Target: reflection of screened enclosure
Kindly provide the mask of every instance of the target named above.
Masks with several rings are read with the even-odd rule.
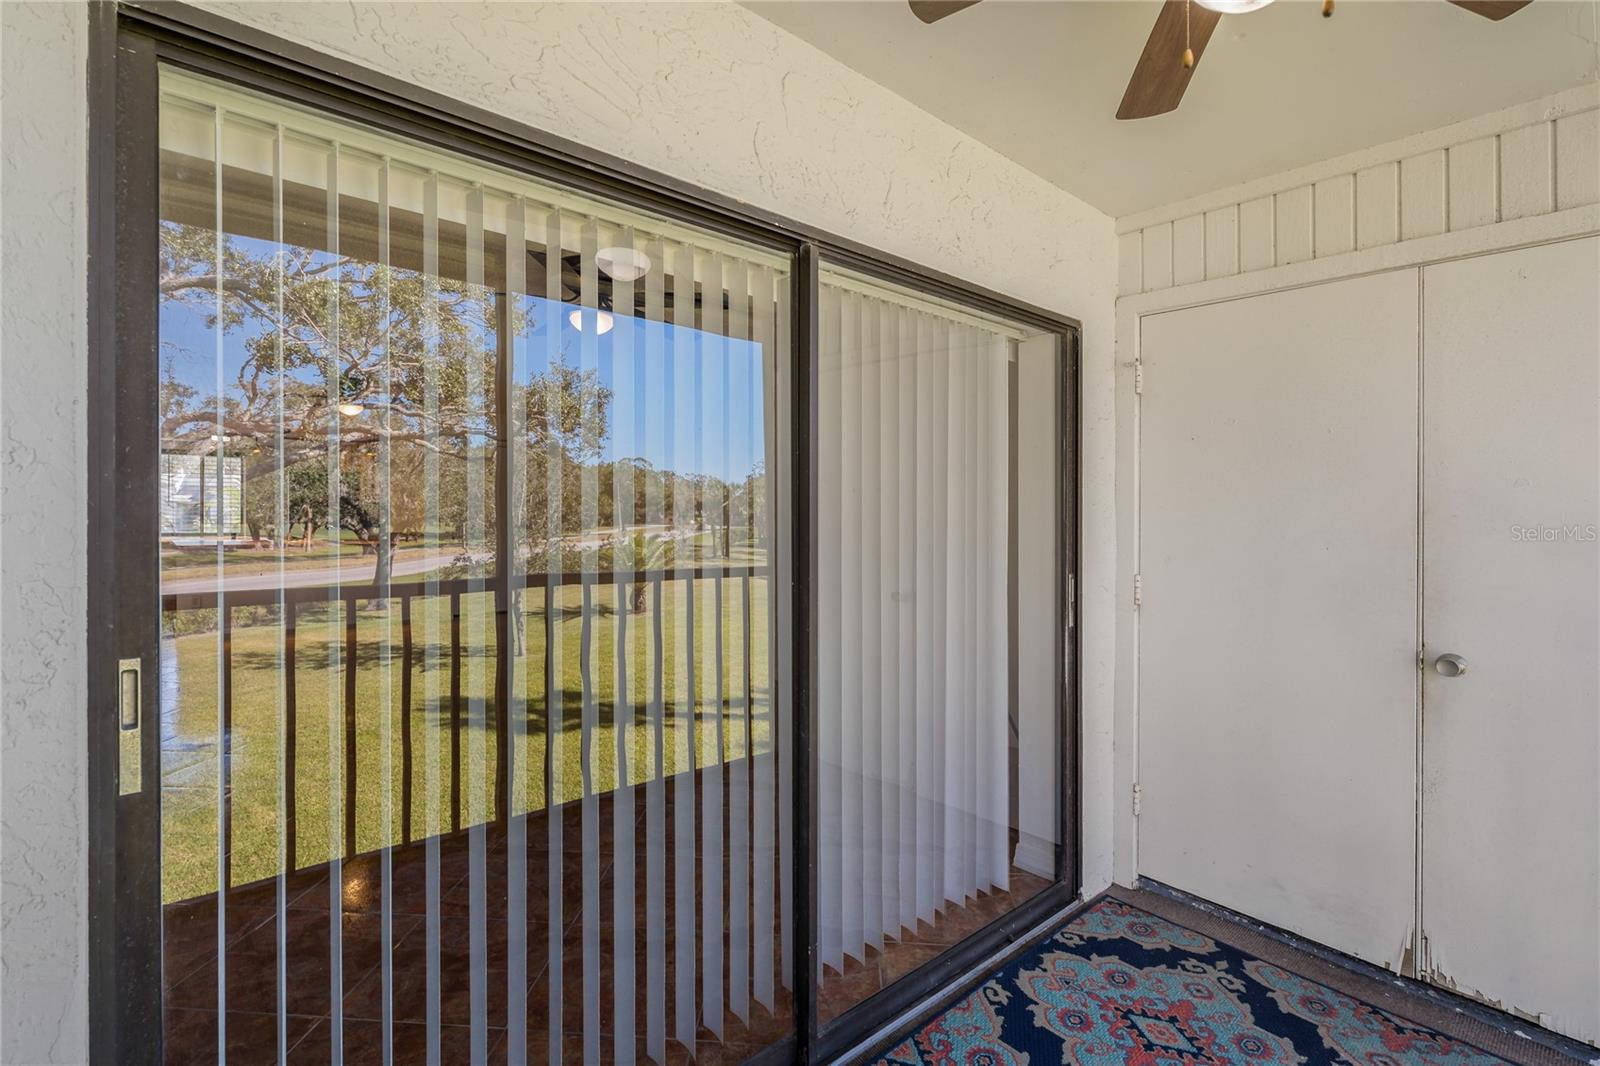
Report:
[[[214,534],[237,536],[243,528],[243,457],[163,453],[161,465],[161,532],[163,536]]]

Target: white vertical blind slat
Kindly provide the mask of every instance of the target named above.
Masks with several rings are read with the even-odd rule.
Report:
[[[468,937],[470,1020],[470,1046],[474,1058],[480,1060],[488,1051],[487,862],[485,823],[488,818],[486,736],[488,726],[484,682],[487,638],[482,577],[476,573],[468,581],[469,594],[462,599],[463,686],[468,694],[465,728],[467,739],[466,823],[468,828]],[[487,311],[490,296],[485,287],[483,211],[485,198],[481,186],[474,186],[467,193],[465,265],[466,280],[472,303]],[[482,550],[486,539],[486,475],[483,448],[470,447],[466,463],[467,505],[465,538],[467,550]],[[466,362],[467,418],[474,424],[485,394],[487,342],[498,342],[498,325],[483,324],[494,331],[470,347]]]
[[[882,733],[881,672],[885,661],[876,652],[880,645],[885,600],[881,595],[882,537],[879,518],[881,494],[879,448],[879,426],[882,415],[880,376],[883,363],[877,299],[863,297],[859,303],[859,411],[856,468],[859,472],[860,568],[858,583],[860,629],[858,646],[861,668],[857,715],[859,721],[862,793],[861,813],[863,925],[867,944],[882,953],[885,933],[883,878],[883,796],[886,783],[882,773]]]
[[[900,665],[900,524],[899,433],[900,367],[896,310],[885,301],[874,301],[878,326],[877,382],[880,410],[876,420],[878,484],[874,498],[878,501],[878,533],[881,545],[877,591],[880,626],[877,652],[879,686],[880,868],[881,925],[885,936],[897,938],[901,935],[901,778]]]
[[[546,1005],[547,1062],[563,1062],[564,939],[567,930],[564,888],[563,812],[566,796],[563,664],[565,660],[564,627],[555,620],[560,617],[558,593],[564,565],[560,546],[564,523],[563,457],[557,443],[561,426],[556,405],[547,405],[547,445],[545,454],[546,502],[543,544],[547,577],[542,615],[546,639],[544,674],[546,699],[546,791],[547,855],[548,941],[546,965],[548,1001]],[[547,213],[544,240],[545,254],[544,365],[549,372],[562,365],[563,291],[562,277],[563,215],[559,209]]]
[[[583,537],[581,553],[581,624],[580,671],[582,691],[581,762],[583,779],[580,804],[582,844],[582,971],[584,1059],[587,1066],[599,1066],[602,1044],[600,1006],[602,1002],[599,815],[597,784],[598,702],[593,665],[595,658],[594,591],[599,552],[591,537]],[[580,229],[580,300],[579,371],[586,376],[597,372],[599,343],[598,234],[594,219],[586,219]],[[580,466],[580,529],[586,531],[598,528],[598,472],[592,462]]]
[[[724,1033],[724,953],[727,930],[723,911],[725,802],[724,791],[725,730],[722,583],[721,577],[700,583],[695,640],[699,658],[699,702],[711,704],[712,736],[698,738],[704,759],[700,775],[702,787],[702,924],[700,936],[702,951],[701,998],[702,1024],[719,1037]],[[720,436],[710,415],[722,401],[722,377],[726,360],[724,301],[726,293],[724,261],[720,251],[696,259],[696,276],[701,290],[701,316],[696,361],[694,470],[703,473]],[[721,508],[708,483],[702,480],[696,487],[701,521],[709,525],[712,543],[716,542],[715,509]]]
[[[841,650],[837,634],[824,627],[817,637],[819,692],[815,705],[818,826],[818,965],[843,971],[843,896],[842,859],[845,845],[841,821]],[[842,486],[839,428],[841,405],[841,303],[830,299],[819,310],[819,397],[817,427],[818,499],[817,594],[819,618],[839,618],[844,600],[841,583],[842,527]]]
[[[331,602],[326,617],[329,663],[327,690],[329,777],[328,834],[329,852],[329,976],[331,1057],[335,1065],[343,1060],[343,968],[342,905],[345,795],[343,754],[344,750],[343,673],[352,666],[344,661],[343,616],[354,604],[341,600],[336,608]],[[335,143],[327,148],[326,223],[326,249],[332,268],[332,298],[329,305],[324,370],[328,399],[327,446],[327,515],[340,514],[340,486],[343,479],[339,408],[342,371],[340,360],[341,265],[339,259],[339,147]],[[334,556],[331,585],[336,591],[343,586],[342,556]],[[225,1015],[219,1017],[219,1031],[225,1027]]]
[[[994,597],[990,607],[993,617],[1009,617],[1010,605],[1006,594],[1011,542],[1011,509],[1008,505],[1011,445],[1010,374],[1016,342],[997,336],[991,340],[991,355],[987,363],[990,377],[990,412],[993,444],[987,478],[991,497],[985,511],[992,519],[994,550],[984,558],[984,580]],[[1009,670],[1002,666],[1010,663],[1010,625],[989,627],[990,649],[986,660],[992,665],[987,688],[982,698],[992,717],[984,729],[995,741],[990,753],[991,765],[1004,769],[990,780],[987,828],[989,883],[1003,893],[1010,889],[1010,695]]]
[[[678,533],[693,526],[693,500],[687,485],[680,479],[673,487],[671,528],[674,541],[672,592],[674,599],[672,630],[674,662],[675,761],[672,812],[674,851],[674,897],[675,1037],[689,1049],[695,1048],[698,1020],[696,995],[697,979],[695,868],[697,832],[695,814],[695,655],[692,640],[693,612],[693,580]],[[686,245],[675,248],[673,272],[673,398],[667,412],[672,434],[670,469],[683,469],[693,454],[693,424],[681,415],[685,399],[693,394],[695,274],[695,249]]]
[[[903,931],[915,932],[919,908],[918,716],[917,711],[918,671],[918,612],[915,593],[919,574],[918,553],[920,503],[918,495],[918,362],[916,358],[917,326],[914,317],[904,308],[894,309],[895,331],[896,386],[898,391],[898,420],[895,430],[898,468],[900,551],[897,585],[899,643],[897,657],[899,672],[899,818],[900,926]]]
[[[844,954],[865,962],[866,933],[863,927],[862,826],[862,679],[860,587],[862,546],[860,537],[862,501],[860,455],[861,419],[861,297],[849,292],[841,301],[840,342],[841,346],[840,403],[838,420],[841,553],[838,637],[841,655],[840,699],[837,712],[840,720],[841,830],[842,933]]]
[[[764,677],[749,667],[758,691],[751,713],[754,720],[753,733],[766,739],[753,745],[752,830],[753,897],[752,902],[753,950],[753,989],[756,1002],[771,1012],[775,1007],[774,954],[775,895],[773,882],[777,852],[774,831],[776,793],[775,762],[781,743],[774,712],[779,694],[777,670],[780,634],[777,624],[778,555],[774,538],[772,501],[776,496],[777,427],[775,415],[777,356],[774,332],[775,307],[772,270],[757,265],[751,272],[752,337],[759,346],[759,362],[752,368],[751,411],[761,411],[762,453],[767,459],[764,485],[754,485],[759,496],[746,502],[756,510],[749,525],[765,548],[767,577],[747,587],[765,590],[761,611],[751,610],[752,625],[762,620],[767,642],[767,670]],[[753,638],[750,643],[752,657],[762,650]]]
[[[746,687],[745,629],[747,614],[745,598],[748,583],[735,580],[727,583],[728,622],[718,619],[719,631],[727,631],[733,642],[728,659],[738,666],[728,671],[729,706],[738,710],[729,750],[738,754],[729,762],[728,843],[728,1009],[743,1023],[748,1023],[750,983],[750,820],[751,752],[748,746],[750,711]],[[740,260],[728,261],[729,306],[722,372],[722,406],[726,420],[723,456],[739,455],[749,449],[750,395],[735,395],[735,363],[739,363],[738,377],[743,383],[753,374],[747,341],[750,335],[749,306],[750,269]],[[737,512],[726,495],[720,505],[723,514],[725,562],[732,555],[733,525]],[[731,467],[724,467],[728,494],[740,478]]]
[[[443,632],[437,571],[427,577],[428,598],[424,624],[424,698],[429,724],[424,731],[425,793],[425,866],[426,1040],[430,1056],[438,1054],[441,1039],[440,1026],[441,963],[440,954],[441,912],[441,854],[439,838],[443,828],[441,797],[442,775],[440,730],[433,724],[443,718],[441,677],[446,659],[442,645]],[[439,368],[442,358],[439,306],[439,175],[430,172],[425,179],[423,198],[423,312],[424,324],[423,407],[425,424],[436,427],[440,412]],[[438,453],[430,448],[424,452],[424,524],[435,527],[441,516],[441,474]]]
[[[509,579],[508,623],[504,629],[511,646],[500,653],[509,655],[506,722],[510,731],[506,764],[508,816],[506,867],[507,929],[507,1023],[506,1056],[509,1066],[524,1066],[528,1058],[528,1010],[529,1006],[527,814],[531,808],[524,757],[527,747],[528,727],[526,690],[530,648],[526,636],[527,594],[523,587],[528,568],[521,548],[528,518],[525,509],[528,470],[526,404],[522,390],[527,368],[527,254],[527,203],[521,196],[514,198],[508,212],[503,290],[511,305],[504,319],[513,330],[506,348],[511,364],[503,371],[510,386],[504,438],[511,511],[501,519],[509,525],[510,558],[499,561]]]
[[[287,686],[294,682],[288,671],[287,635],[294,622],[289,612],[294,609],[285,596],[288,517],[287,475],[285,469],[286,376],[284,354],[286,248],[284,238],[283,129],[280,124],[273,129],[272,202],[274,256],[273,307],[274,452],[276,459],[273,517],[274,529],[281,531],[277,546],[279,632],[275,689],[278,764],[277,769],[276,819],[278,842],[276,900],[276,987],[278,1060],[281,1066],[288,1060],[288,942],[287,913],[290,840],[287,810],[289,795],[286,753],[291,742],[287,719]],[[384,922],[384,1002],[388,1008],[392,983],[392,925],[387,916]],[[380,197],[380,261],[387,262],[387,196]],[[388,877],[384,882],[386,916],[389,910]]]
[[[640,624],[648,624],[648,709],[652,763],[645,788],[646,872],[646,1051],[656,1063],[666,1062],[666,834],[665,783],[666,769],[663,684],[665,666],[661,617],[662,590],[659,585],[645,590],[649,614]],[[645,347],[645,363],[640,406],[645,440],[655,440],[662,432],[665,403],[645,402],[647,397],[666,397],[664,365],[665,245],[655,239],[646,246],[646,254],[659,268],[648,272],[645,283]],[[661,481],[652,477],[646,484],[644,523],[659,527],[664,521]],[[640,544],[648,548],[649,538],[641,535]]]
[[[631,1066],[635,1059],[636,984],[635,980],[636,816],[633,757],[634,727],[634,697],[631,682],[638,670],[627,585],[616,581],[612,586],[615,626],[614,760],[616,785],[612,797],[613,846],[612,851],[613,911],[611,925],[613,941],[612,989],[614,1062],[619,1066]],[[637,371],[643,330],[635,314],[635,279],[624,271],[613,280],[612,374],[616,395],[631,397],[638,395]],[[631,464],[613,461],[613,522],[623,543],[636,520],[634,470]],[[616,246],[633,251],[636,239],[631,227],[621,229]]]

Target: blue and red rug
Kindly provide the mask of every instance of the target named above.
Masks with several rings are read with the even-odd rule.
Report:
[[[880,1062],[880,1066],[1051,1066],[1062,1064],[1116,1064],[1120,1066],[1200,1066],[1204,1064],[1284,1064],[1349,1063],[1370,1066],[1488,1066],[1505,1060],[1124,902],[1104,897],[895,1047]]]

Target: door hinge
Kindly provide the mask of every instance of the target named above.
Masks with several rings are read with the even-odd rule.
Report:
[[[1143,372],[1142,361],[1136,360],[1133,363],[1133,369],[1134,391],[1136,395],[1142,395],[1144,388],[1144,376]]]
[[[1135,573],[1133,580],[1133,605],[1136,610],[1142,606],[1142,574]]]
[[[1140,816],[1142,809],[1142,788],[1140,784],[1136,783],[1132,787],[1132,812],[1135,817]]]
[[[1075,574],[1069,573],[1067,577],[1067,591],[1066,618],[1068,630],[1076,626],[1076,605],[1077,599]]]

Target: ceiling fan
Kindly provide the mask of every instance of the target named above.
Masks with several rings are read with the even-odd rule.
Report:
[[[1118,120],[1150,117],[1174,110],[1181,101],[1194,69],[1223,14],[1239,14],[1263,8],[1273,0],[1192,0],[1165,0],[1133,73],[1117,113]],[[976,4],[980,0],[909,0],[910,9],[922,22],[930,24]],[[1451,4],[1495,21],[1510,16],[1532,0],[1448,0]],[[1334,0],[1323,0],[1323,16],[1331,15]]]

